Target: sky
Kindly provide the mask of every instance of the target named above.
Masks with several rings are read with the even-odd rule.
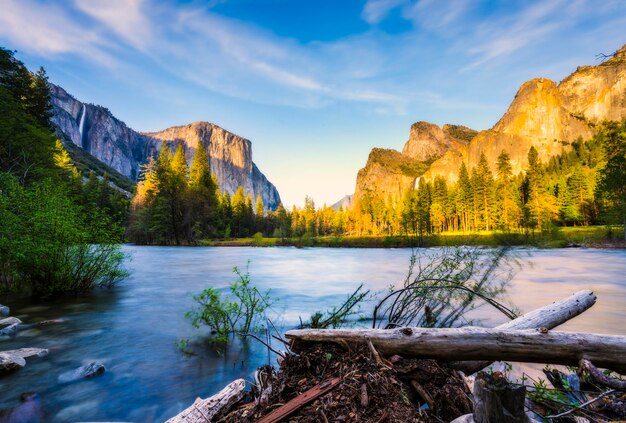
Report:
[[[200,120],[211,122],[252,141],[253,161],[278,189],[286,206],[302,205],[307,194],[319,205],[331,204],[354,191],[357,171],[365,165],[371,147],[403,149],[412,122],[423,120],[438,124],[455,123],[481,130],[493,126],[506,109],[522,82],[539,76],[559,81],[581,65],[595,65],[597,53],[612,53],[626,43],[626,2],[622,0],[448,0],[196,0],[0,0],[0,46],[18,51],[16,56],[32,69],[45,66],[51,82],[60,85],[81,101],[102,105],[136,131],[155,131]]]

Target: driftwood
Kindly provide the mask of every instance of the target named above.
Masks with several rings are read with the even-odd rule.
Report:
[[[182,412],[166,421],[166,423],[204,423],[209,422],[218,414],[229,409],[229,408],[243,397],[243,393],[246,383],[244,379],[237,379],[228,385],[218,393],[206,399],[197,398],[193,404]]]
[[[407,328],[390,329],[311,329],[291,330],[286,333],[287,338],[300,341],[364,343],[368,337],[378,351],[385,355],[396,354],[449,361],[462,359],[477,360],[534,362],[554,364],[577,365],[581,359],[587,358],[599,366],[620,372],[626,372],[626,337],[622,336],[563,332],[555,332],[544,330],[506,330],[471,327],[446,329]]]
[[[606,375],[600,370],[593,365],[588,359],[582,359],[579,363],[579,372],[586,370],[598,383],[613,389],[622,391],[626,390],[626,380],[611,378]]]
[[[548,329],[552,329],[579,315],[594,305],[596,301],[596,296],[591,290],[582,290],[552,304],[534,310],[504,324],[497,326],[495,329],[510,330],[538,329],[543,327]],[[475,362],[461,361],[452,363],[452,367],[462,371],[467,375],[475,373],[491,364],[489,361],[481,361]]]

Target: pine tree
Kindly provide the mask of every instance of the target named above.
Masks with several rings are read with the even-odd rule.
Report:
[[[265,229],[264,220],[264,206],[263,201],[260,194],[257,194],[255,204],[256,227],[256,231],[264,233]]]
[[[458,209],[460,213],[462,230],[466,231],[470,230],[470,224],[473,214],[473,197],[472,186],[467,168],[464,162],[461,165],[459,172],[459,177],[457,193],[457,199]]]
[[[513,178],[512,167],[510,161],[510,156],[504,151],[498,156],[497,163],[496,202],[496,211],[497,221],[501,228],[507,230],[516,227],[520,216],[519,202],[517,188]]]
[[[215,235],[219,225],[218,220],[218,189],[217,184],[210,171],[210,167],[206,149],[199,143],[193,158],[189,174],[189,207],[191,232],[194,239],[213,236]]]

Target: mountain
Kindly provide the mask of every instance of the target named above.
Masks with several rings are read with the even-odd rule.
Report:
[[[353,195],[345,195],[345,196],[341,198],[341,199],[330,206],[333,210],[338,211],[341,209],[346,210],[351,208],[352,207],[352,203]]]
[[[449,151],[455,151],[465,147],[477,132],[469,128],[459,125],[446,124],[442,127],[428,122],[421,121],[414,123],[411,127],[409,137],[401,153],[395,150],[375,148],[371,151],[366,166],[358,171],[355,192],[350,205],[353,206],[363,201],[367,196],[376,197],[384,201],[396,202],[402,198],[407,190],[414,187],[416,178],[422,175],[433,161]]]
[[[477,165],[481,154],[485,155],[493,170],[498,156],[504,151],[510,155],[514,174],[523,171],[528,165],[527,157],[529,149],[534,146],[544,162],[570,148],[571,142],[580,139],[588,139],[594,135],[596,125],[605,120],[620,120],[626,118],[626,45],[610,59],[596,66],[582,66],[559,83],[543,78],[533,79],[522,84],[505,114],[491,129],[479,132],[463,126],[446,124],[442,127],[426,122],[416,122],[411,126],[409,138],[401,153],[394,150],[373,149],[364,168],[358,172],[355,192],[352,205],[359,204],[367,195],[385,199],[397,199],[407,189],[414,186],[418,177],[431,180],[440,175],[450,182],[456,182],[460,165],[464,162],[470,170]]]
[[[246,194],[256,197],[259,193],[266,208],[274,210],[280,202],[280,196],[276,188],[263,174],[252,160],[252,151],[251,142],[211,123],[205,122],[195,122],[187,125],[168,128],[162,131],[150,133],[140,133],[130,128],[104,107],[80,102],[60,87],[50,84],[54,116],[52,120],[68,149],[81,150],[133,181],[137,181],[140,175],[141,167],[151,156],[156,158],[165,141],[173,147],[179,144],[183,145],[189,164],[199,145],[207,150],[212,173],[216,175],[220,188],[232,194],[242,185]]]
[[[616,52],[614,57],[599,65],[580,67],[573,73],[559,83],[543,78],[533,79],[523,84],[503,117],[490,129],[478,133],[468,145],[455,150],[450,150],[433,163],[423,177],[430,180],[439,175],[452,182],[457,180],[459,167],[463,161],[470,170],[478,163],[480,155],[484,153],[489,163],[494,164],[499,154],[504,151],[510,155],[514,173],[518,173],[526,168],[528,164],[527,157],[529,149],[533,146],[537,149],[540,158],[545,161],[569,148],[570,143],[579,139],[587,139],[594,135],[596,125],[605,120],[620,120],[626,117],[626,45]]]

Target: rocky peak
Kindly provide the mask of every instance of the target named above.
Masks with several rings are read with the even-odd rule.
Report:
[[[419,161],[426,161],[441,156],[446,152],[453,149],[457,149],[469,142],[477,132],[469,128],[459,125],[454,125],[446,124],[442,128],[435,124],[423,121],[418,121],[411,126],[409,139],[404,146],[402,153],[403,155]]]
[[[425,177],[431,179],[438,175],[442,176],[452,182],[456,181],[460,164],[464,161],[470,170],[477,164],[481,154],[485,154],[490,164],[495,165],[499,153],[506,152],[510,155],[513,168],[516,173],[523,171],[527,166],[527,156],[529,148],[535,146],[541,158],[545,161],[567,149],[569,143],[579,138],[587,139],[593,136],[597,124],[604,120],[620,120],[626,118],[626,45],[610,59],[596,66],[586,66],[580,67],[558,84],[548,79],[542,78],[533,79],[522,84],[507,111],[493,128],[479,133],[470,143],[456,151],[450,151],[432,164]]]

